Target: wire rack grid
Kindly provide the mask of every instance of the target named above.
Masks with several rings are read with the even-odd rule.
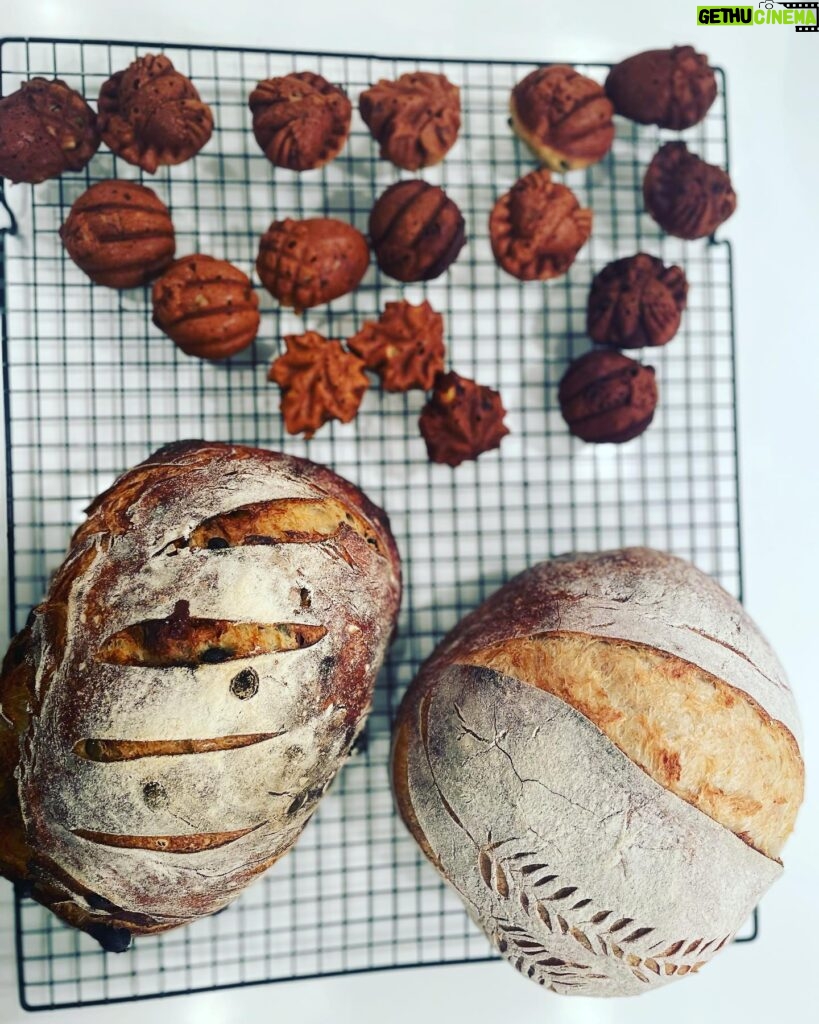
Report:
[[[31,76],[62,77],[94,103],[103,80],[142,53],[165,51],[215,111],[215,136],[197,158],[145,179],[172,209],[179,254],[202,251],[251,269],[260,235],[275,216],[336,215],[365,231],[372,201],[402,173],[383,160],[357,113],[343,154],[322,170],[297,175],[271,167],[253,140],[246,98],[257,80],[294,70],[316,70],[356,97],[369,83],[417,68],[443,72],[462,89],[463,126],[458,142],[442,164],[422,173],[456,199],[466,218],[469,243],[452,269],[438,280],[402,289],[372,267],[357,292],[298,318],[261,292],[263,320],[252,349],[220,365],[188,359],[152,326],[148,290],[119,293],[92,285],[63,254],[57,232],[73,201],[94,180],[143,176],[102,147],[84,173],[0,192],[12,221],[0,236],[0,265],[11,630],[17,630],[40,597],[91,497],[159,445],[187,436],[277,447],[329,465],[361,486],[389,512],[402,555],[406,587],[399,634],[380,679],[365,744],[352,757],[295,849],[224,913],[163,936],[138,939],[127,954],[108,954],[19,893],[15,905],[20,997],[27,1009],[78,1005],[381,968],[487,959],[490,947],[403,830],[393,811],[387,769],[391,717],[415,670],[446,630],[507,577],[540,559],[566,551],[646,543],[688,557],[741,597],[731,253],[725,241],[686,243],[665,237],[642,210],[640,179],[665,133],[619,120],[614,148],[602,164],[568,175],[568,183],[595,212],[593,236],[566,277],[547,284],[519,284],[496,268],[486,225],[493,202],[534,164],[508,127],[508,91],[535,63],[431,60],[98,41],[5,39],[0,46],[0,87],[4,96]],[[429,300],[445,317],[449,362],[459,373],[501,390],[511,431],[500,449],[455,469],[429,463],[416,425],[424,395],[368,392],[355,423],[328,425],[309,443],[283,433],[276,389],[264,379],[283,335],[313,328],[330,337],[347,337],[387,301],[402,297]],[[585,307],[591,278],[608,260],[644,250],[685,267],[691,295],[679,338],[652,355],[662,396],[655,420],[646,435],[624,446],[585,446],[569,437],[556,406],[556,386],[570,359],[586,350]],[[719,96],[705,121],[685,136],[691,148],[712,163],[728,166],[725,82],[721,72]],[[602,81],[609,66],[581,63],[579,70]]]

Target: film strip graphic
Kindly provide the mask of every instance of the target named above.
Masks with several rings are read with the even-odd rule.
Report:
[[[811,32],[816,33],[819,28],[819,2],[808,2],[806,3],[779,3],[777,6],[783,7],[789,10],[804,10],[809,9],[813,10],[814,16],[814,24],[797,24],[795,27],[796,32]],[[767,8],[769,4],[763,5]]]

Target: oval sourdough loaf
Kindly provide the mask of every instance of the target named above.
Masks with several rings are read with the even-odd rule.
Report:
[[[96,936],[107,948],[122,949],[133,934],[165,930],[221,909],[293,845],[345,758],[369,711],[375,677],[394,628],[400,597],[399,557],[386,517],[359,490],[324,467],[282,454],[224,443],[182,442],[160,449],[94,501],[44,599],[12,644],[3,665],[0,717],[0,868],[8,877],[27,884],[35,897],[64,919]]]
[[[415,679],[398,712],[393,751],[393,783],[399,811],[427,857],[462,897],[471,915],[515,968],[552,991],[590,995],[631,995],[700,969],[731,938],[782,868],[778,854],[794,823],[804,787],[797,712],[781,667],[754,623],[722,588],[687,562],[647,549],[630,549],[543,562],[514,579],[468,616],[446,637]]]

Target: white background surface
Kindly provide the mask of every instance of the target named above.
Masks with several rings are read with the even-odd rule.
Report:
[[[815,1020],[814,978],[819,950],[819,799],[816,788],[819,693],[814,681],[818,619],[815,582],[819,577],[819,459],[819,302],[817,284],[819,201],[815,169],[819,154],[816,111],[819,98],[819,35],[776,26],[731,31],[695,26],[695,0],[662,4],[648,0],[563,2],[441,0],[256,3],[201,0],[197,2],[32,0],[2,10],[2,34],[134,39],[481,58],[618,60],[643,48],[691,42],[728,71],[732,175],[741,201],[725,233],[735,245],[740,445],[746,603],[784,661],[802,711],[808,772],[807,800],[785,856],[786,874],[764,901],[762,937],[754,944],[730,948],[703,974],[637,999],[609,1002],[551,997],[501,963],[393,972],[263,987],[132,1005],[52,1012],[47,1019],[57,1024],[140,1021],[147,1017],[174,1017],[178,1024],[283,1018],[295,1024],[332,1021],[338,1024],[515,1020],[516,1024],[535,1022],[744,1021]],[[11,935],[11,888],[0,881],[0,1022],[26,1020],[17,1003]]]

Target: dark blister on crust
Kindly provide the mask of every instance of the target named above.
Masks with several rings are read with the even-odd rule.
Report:
[[[623,443],[636,437],[646,429],[652,420],[658,399],[658,394],[653,367],[644,366],[621,353],[609,350],[597,350],[588,353],[572,362],[560,382],[559,397],[561,412],[572,434],[587,442],[606,443]]]
[[[653,158],[645,174],[643,189],[646,210],[666,233],[688,240],[711,236],[736,210],[737,200],[730,177],[722,168],[709,164],[688,150],[684,142],[672,142],[664,145]]]
[[[56,177],[67,171],[81,171],[96,152],[100,143],[95,114],[81,95],[60,79],[48,80],[37,77],[23,84],[20,89],[0,100],[0,175],[14,182],[38,183]]]
[[[643,253],[611,262],[594,277],[589,297],[587,316],[587,331],[594,342],[625,348],[664,345],[677,333],[686,303],[688,287],[684,271],[678,266],[666,267],[660,259]]]
[[[456,259],[466,240],[464,219],[457,205],[443,190],[419,179],[396,182],[382,194],[373,206],[369,221],[369,234],[379,267],[384,273],[402,282],[429,280],[440,276]]]
[[[646,51],[635,55],[613,66],[606,81],[606,91],[618,114],[642,124],[653,124],[673,130],[685,130],[702,121],[717,96],[717,83],[714,71],[708,64],[708,58],[690,46]]]
[[[342,89],[315,72],[304,71],[260,81],[249,97],[249,105],[253,118],[253,131],[257,142],[272,164],[296,171],[315,169],[331,161],[342,149],[349,133],[352,109],[350,101]]]
[[[175,250],[174,228],[167,207],[151,189],[133,182],[111,180],[94,184],[74,202],[68,217],[60,229],[60,237],[70,257],[95,283],[118,289],[136,287],[144,284],[161,274],[172,262]]]

